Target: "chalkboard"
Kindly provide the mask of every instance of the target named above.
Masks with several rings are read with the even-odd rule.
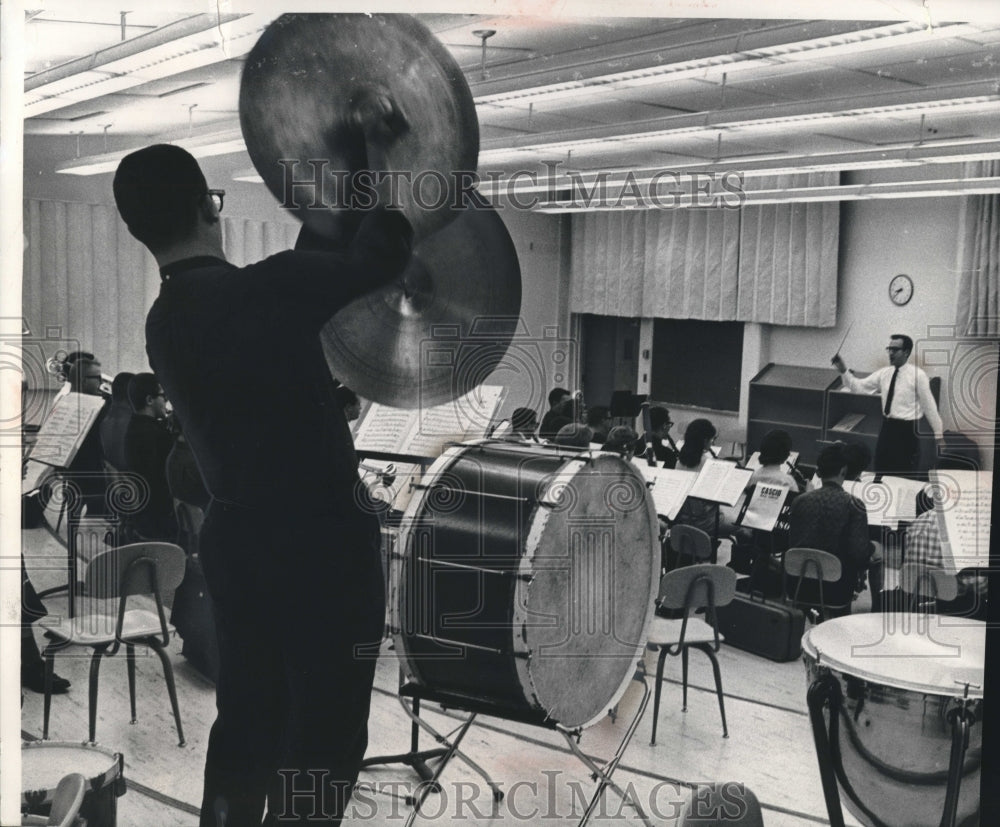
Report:
[[[739,411],[742,359],[743,324],[739,322],[713,322],[685,319],[656,319],[654,325],[653,353],[651,376],[651,398],[667,403],[725,411]]]

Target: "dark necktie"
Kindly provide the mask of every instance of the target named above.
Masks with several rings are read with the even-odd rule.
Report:
[[[899,370],[899,367],[896,367],[891,380],[885,402],[884,410],[884,414],[887,418],[889,416],[893,399],[895,386]]]

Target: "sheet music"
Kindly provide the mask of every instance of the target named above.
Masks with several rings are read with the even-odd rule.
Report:
[[[57,398],[49,415],[42,424],[38,432],[36,441],[29,456],[33,459],[49,465],[66,468],[71,464],[83,441],[89,432],[105,402],[104,397],[75,393],[69,393]]]
[[[754,472],[747,469],[740,469],[734,463],[716,460],[707,460],[688,495],[729,506],[733,506],[741,497]]]
[[[747,461],[745,467],[750,470],[754,471],[761,467],[759,451],[753,453]],[[791,451],[786,463],[794,466],[799,457],[799,452],[795,451]]]
[[[789,487],[759,482],[754,485],[754,489],[746,509],[741,518],[740,523],[743,527],[757,529],[764,531],[772,531],[777,523],[789,491]]]
[[[883,476],[881,482],[876,483],[872,474],[867,472],[862,474],[860,480],[844,482],[844,490],[864,502],[869,526],[876,526],[897,529],[899,522],[912,522],[916,516],[916,497],[925,486],[923,482],[892,476]]]
[[[644,461],[633,460],[634,464],[641,469],[643,475],[649,484],[649,488],[657,513],[671,520],[675,519],[698,475],[692,471],[651,467]]]
[[[501,399],[503,387],[482,385],[456,400],[424,409],[401,409],[375,403],[371,404],[356,432],[355,445],[358,450],[384,453],[407,454],[432,458],[438,457],[447,443],[484,437]]]
[[[937,509],[946,559],[950,556],[955,572],[967,567],[988,566],[992,500],[992,471],[943,470],[930,472],[930,479],[935,488],[936,500],[941,504]]]
[[[359,423],[355,436],[356,448],[375,452],[392,453],[401,453],[401,446],[415,421],[415,411],[396,408],[372,402]]]

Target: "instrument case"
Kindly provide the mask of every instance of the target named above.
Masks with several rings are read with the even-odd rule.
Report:
[[[768,600],[758,595],[746,595],[737,593],[731,603],[716,609],[719,631],[724,636],[726,644],[778,662],[785,662],[797,659],[801,654],[801,642],[805,629],[805,615],[800,609]]]

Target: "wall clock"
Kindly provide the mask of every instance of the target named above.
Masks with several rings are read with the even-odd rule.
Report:
[[[908,275],[900,274],[893,277],[889,284],[889,296],[892,302],[898,306],[904,306],[912,299],[914,287],[912,280]]]

